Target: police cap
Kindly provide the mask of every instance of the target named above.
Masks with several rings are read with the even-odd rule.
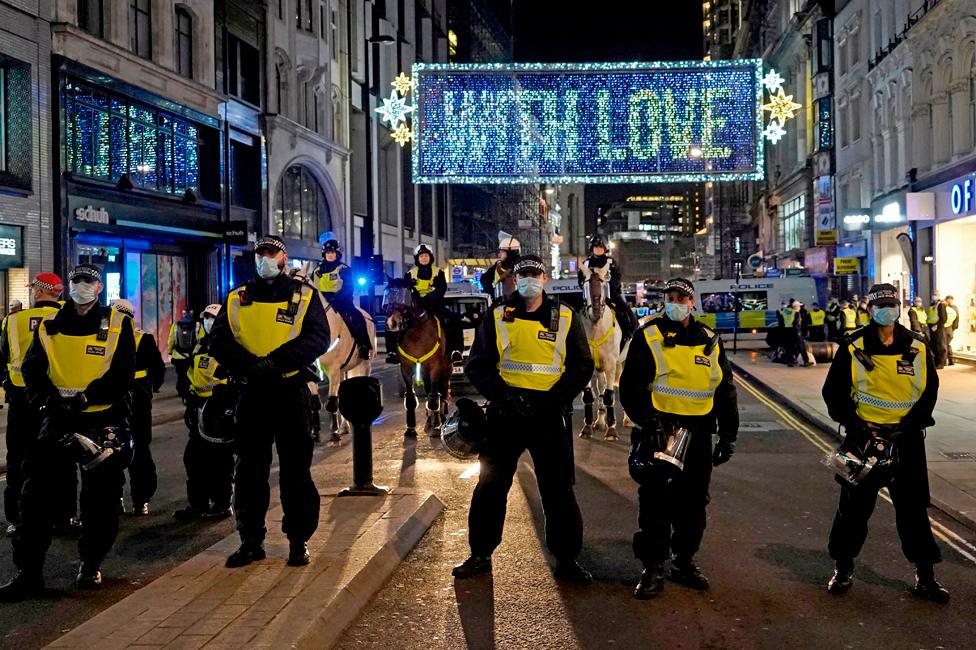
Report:
[[[279,237],[272,235],[266,235],[257,239],[255,246],[255,253],[258,254],[263,251],[267,251],[276,254],[280,251],[281,252],[287,253],[287,248],[283,240]]]
[[[882,283],[873,285],[866,296],[869,306],[897,306],[899,303],[899,294],[897,288],[888,283]]]
[[[663,292],[666,293],[673,291],[680,293],[690,298],[695,299],[695,290],[693,285],[689,280],[682,278],[675,278],[670,280],[665,284]]]
[[[76,266],[69,274],[69,282],[72,282],[76,279],[86,279],[94,281],[101,282],[102,278],[100,270],[94,265],[85,263]]]
[[[540,257],[536,255],[529,254],[521,257],[514,267],[514,273],[517,274],[527,271],[533,270],[542,273],[546,273],[546,268]]]

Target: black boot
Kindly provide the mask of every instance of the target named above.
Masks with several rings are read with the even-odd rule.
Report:
[[[633,594],[635,598],[642,600],[649,600],[654,598],[664,590],[664,576],[665,574],[663,565],[655,565],[644,569],[640,579],[636,586]]]
[[[463,579],[485,574],[490,574],[492,570],[491,557],[481,557],[472,555],[462,563],[455,566],[452,571],[452,575],[459,579]]]
[[[950,600],[950,593],[934,578],[934,569],[930,566],[917,566],[916,575],[916,582],[911,591],[912,594],[922,599],[941,604],[947,604]]]
[[[201,518],[203,512],[192,506],[186,506],[186,507],[179,509],[174,512],[174,518],[180,521],[187,521]]]
[[[81,562],[76,580],[76,584],[79,589],[91,589],[102,584],[102,575],[98,566],[91,563]]]
[[[229,568],[237,568],[247,566],[253,562],[265,559],[266,554],[262,544],[242,543],[238,550],[231,554],[225,562],[225,566]]]
[[[583,568],[574,560],[568,561],[558,561],[555,569],[553,573],[554,577],[558,580],[579,585],[588,585],[592,583],[593,579],[591,574]]]
[[[707,578],[696,564],[693,559],[683,559],[675,558],[672,562],[672,567],[670,573],[670,579],[674,582],[695,590],[704,591],[708,589],[710,585]]]
[[[397,352],[398,342],[398,332],[385,332],[384,335],[386,347],[386,363],[396,365],[400,363],[399,356]]]
[[[827,589],[829,593],[840,595],[845,594],[851,587],[853,583],[853,579],[854,565],[853,561],[836,561],[835,568],[832,576],[828,582]]]
[[[288,566],[298,567],[310,564],[310,555],[307,548],[307,543],[303,542],[291,542],[290,545],[289,556],[287,562]]]
[[[20,570],[10,582],[0,587],[0,602],[16,602],[39,597],[43,593],[45,585],[42,574],[38,571],[32,572]]]

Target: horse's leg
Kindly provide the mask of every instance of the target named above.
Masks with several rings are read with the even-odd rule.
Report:
[[[403,372],[403,366],[401,366],[401,374],[405,384],[404,399],[404,404],[406,420],[406,429],[404,435],[407,438],[416,438],[417,434],[416,429],[416,418],[415,409],[418,403],[414,387],[412,370],[414,365],[410,363],[410,371]]]
[[[606,410],[606,418],[607,428],[605,434],[606,441],[614,441],[618,439],[616,428],[615,406],[613,376],[615,371],[609,366],[605,372],[606,380],[603,395],[603,404]]]
[[[330,434],[328,442],[329,446],[338,446],[340,442],[339,429],[338,398],[338,386],[340,382],[340,377],[339,373],[334,373],[329,375],[329,396],[326,402],[325,410],[329,414],[330,422]]]
[[[579,434],[580,438],[589,438],[592,434],[593,426],[593,409],[594,397],[593,392],[590,386],[586,386],[583,390],[582,399],[584,407],[584,425]]]
[[[601,365],[604,370],[599,370],[595,372],[592,382],[592,388],[595,398],[601,396],[605,390],[605,363]],[[606,414],[606,407],[602,400],[597,405],[597,412],[593,428],[596,433],[607,429]],[[597,354],[602,354],[599,350]]]
[[[429,436],[433,438],[440,437],[440,415],[442,399],[436,387],[432,386],[432,390],[427,395],[426,406],[428,414],[428,418],[426,430]]]

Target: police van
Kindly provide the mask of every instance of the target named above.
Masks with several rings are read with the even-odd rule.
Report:
[[[487,294],[483,293],[480,286],[469,282],[454,282],[448,284],[448,289],[444,299],[445,305],[459,320],[462,326],[464,344],[463,357],[466,361],[474,341],[476,329],[488,312],[493,299]],[[453,366],[453,374],[456,380],[460,374],[463,378],[463,362]]]
[[[798,300],[808,308],[815,302],[819,302],[816,280],[810,277],[787,277],[783,278],[744,278],[740,280],[701,280],[694,283],[697,296],[696,317],[706,325],[722,333],[730,333],[737,327],[739,331],[749,334],[758,334],[769,328],[777,326],[777,312],[783,302]],[[736,315],[736,304],[740,306]]]

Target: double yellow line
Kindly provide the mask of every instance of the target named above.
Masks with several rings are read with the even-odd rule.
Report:
[[[801,435],[819,450],[826,454],[832,452],[835,446],[826,440],[821,434],[804,423],[760,392],[758,388],[743,377],[741,373],[736,371],[737,383],[760,402],[778,416],[782,421]],[[947,527],[930,517],[934,535],[972,563],[976,565],[976,546]],[[880,491],[880,495],[887,503],[892,503],[888,489]]]

